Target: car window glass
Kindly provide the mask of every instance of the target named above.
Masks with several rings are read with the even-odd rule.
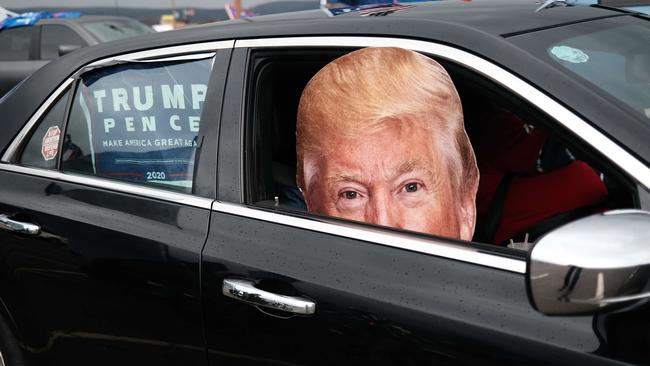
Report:
[[[555,135],[553,121],[503,88],[453,63],[434,60],[411,51],[395,48],[367,49],[346,53],[329,51],[316,55],[270,57],[263,54],[251,64],[256,68],[249,86],[254,102],[248,121],[254,126],[248,134],[248,187],[255,194],[250,203],[303,214],[308,213],[456,239],[501,245],[523,249],[543,234],[565,223],[593,213],[609,209],[634,207],[634,190],[600,159],[594,159],[593,152]]]
[[[634,24],[627,24],[623,26],[603,30],[562,40],[547,48],[548,57],[555,60],[562,66],[596,85],[626,104],[643,116],[650,119],[650,53],[647,49],[645,40],[650,39],[650,27],[645,24],[641,26]],[[611,72],[607,70],[619,70],[619,72]]]
[[[45,115],[39,123],[39,127],[34,132],[25,147],[19,161],[21,165],[32,167],[48,169],[55,169],[61,143],[61,136],[63,128],[66,106],[70,92],[68,91],[61,97]]]
[[[32,27],[18,27],[16,28],[11,28],[0,31],[0,60],[8,61],[17,60],[29,60]]]
[[[614,17],[593,22],[582,22],[565,27],[555,28],[513,37],[511,40],[541,59],[570,76],[593,85],[595,91],[599,92],[607,98],[633,112],[636,117],[646,122],[650,121],[650,52],[647,46],[650,35],[650,26],[646,20],[633,17],[618,18]]]
[[[63,45],[78,46],[84,46],[88,43],[82,39],[77,33],[67,26],[56,24],[49,24],[47,25],[42,25],[41,32],[41,59],[54,59],[59,57],[59,46]]]
[[[209,75],[212,65],[211,59],[189,61],[133,63],[106,67],[83,74],[74,98],[69,120],[62,160],[62,170],[162,187],[191,193],[195,155],[201,114],[205,99]]]

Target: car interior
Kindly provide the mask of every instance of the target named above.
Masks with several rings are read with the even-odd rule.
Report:
[[[447,70],[455,84],[462,102],[466,130],[474,148],[481,176],[477,201],[477,224],[473,241],[503,246],[519,242],[532,243],[545,233],[563,224],[591,214],[617,208],[638,207],[636,188],[630,179],[613,167],[607,159],[562,128],[545,114],[491,81],[454,63],[436,59]],[[351,50],[347,49],[255,51],[249,71],[246,142],[246,204],[296,215],[307,215],[306,208],[295,182],[296,150],[295,126],[298,104],[303,89],[314,74],[329,62]]]

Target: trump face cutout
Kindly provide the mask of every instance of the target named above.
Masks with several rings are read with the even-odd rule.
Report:
[[[475,197],[478,184],[478,174],[474,154],[464,129],[460,100],[451,80],[445,70],[433,60],[412,51],[396,48],[366,48],[346,55],[328,64],[315,75],[304,90],[299,105],[297,125],[297,181],[310,212],[470,241],[475,223]]]

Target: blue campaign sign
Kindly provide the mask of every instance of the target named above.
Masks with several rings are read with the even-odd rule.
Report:
[[[96,175],[138,181],[162,182],[184,186],[191,186],[195,152],[202,108],[206,97],[211,60],[197,60],[181,62],[137,63],[107,67],[83,74],[80,90],[85,117],[88,123],[93,154],[93,167]]]
[[[50,18],[51,14],[47,12],[31,12],[25,13],[4,19],[0,24],[0,29],[12,28],[24,26],[30,26],[34,24],[39,20],[45,18]]]
[[[32,12],[24,13],[14,16],[9,17],[0,22],[0,29],[5,29],[18,27],[25,26],[30,26],[36,24],[40,19],[57,18],[77,18],[81,16],[81,12],[60,12],[52,14],[46,11],[39,12]]]

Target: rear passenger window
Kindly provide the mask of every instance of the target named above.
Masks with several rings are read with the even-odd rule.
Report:
[[[212,59],[202,60],[131,63],[106,67],[83,74],[75,94],[68,124],[62,158],[62,170],[168,188],[185,192],[191,192],[195,156],[201,113],[205,99]]]

